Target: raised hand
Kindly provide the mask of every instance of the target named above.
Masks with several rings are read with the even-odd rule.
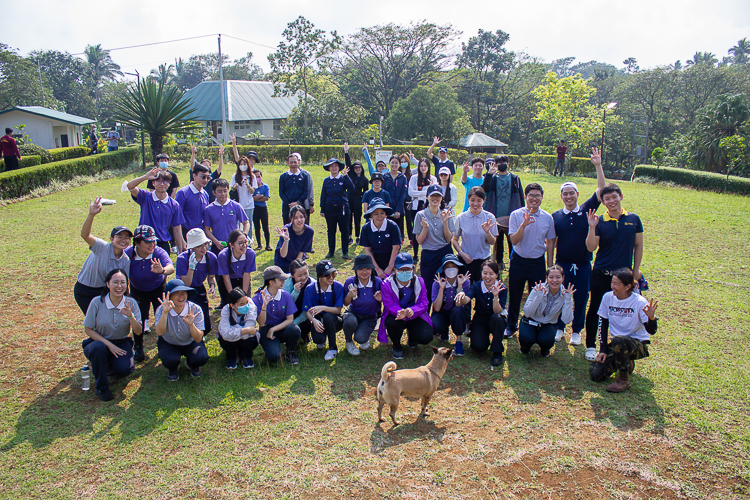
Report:
[[[542,281],[538,281],[533,288],[533,290],[544,294],[545,296],[546,294],[546,287],[545,289],[544,284]]]
[[[188,309],[188,313],[183,317],[183,321],[188,325],[194,325],[195,317],[196,319],[196,314],[193,308],[189,304],[187,305]]]
[[[288,228],[285,226],[281,228],[277,227],[276,226],[275,231],[276,231],[278,236],[288,240],[289,236],[289,233]]]
[[[164,270],[164,269],[161,263],[158,258],[153,258],[151,261],[151,272],[155,273],[156,274],[163,274]]]
[[[440,138],[438,136],[434,136],[433,141],[433,146],[434,146],[440,143]]]
[[[427,220],[423,217],[422,216],[420,224],[423,229],[427,229],[429,226]]]
[[[153,167],[146,175],[146,179],[149,180],[153,180],[157,179],[160,171],[160,167]]]
[[[452,216],[453,218],[453,211],[452,207],[442,211],[441,214],[441,218],[443,223],[446,223]]]
[[[493,295],[493,296],[497,297],[501,291],[503,287],[502,283],[497,283],[492,286],[490,290]]]
[[[345,167],[340,173],[345,176],[347,176],[349,172],[349,167]]]
[[[374,298],[378,301],[381,301],[382,303],[382,298],[381,291],[379,290],[374,294]]]
[[[162,295],[162,299],[158,299],[162,307],[162,309],[163,313],[167,313],[173,309],[174,308],[174,304],[169,298],[170,294],[167,292]]]
[[[642,308],[644,312],[650,320],[654,320],[656,312],[658,305],[658,300],[652,298],[647,305]]]
[[[572,296],[574,294],[576,290],[574,287],[573,283],[569,283],[568,287],[563,289],[563,294],[568,294]]]
[[[295,283],[294,286],[295,290],[300,291],[301,291],[302,287],[304,283],[300,282],[299,283]]]
[[[262,295],[262,309],[266,309],[268,305],[272,299],[271,295],[266,291],[268,290],[264,290],[264,292]]]
[[[233,133],[230,137],[231,140],[233,145],[236,143],[236,133]]]
[[[222,144],[220,145],[219,146],[219,156],[223,156],[224,150],[224,145]]]
[[[443,277],[438,273],[437,272],[435,276],[435,280],[439,285],[439,287],[444,289],[447,283],[447,278]]]
[[[197,152],[197,144],[195,143],[191,143],[190,146],[191,150],[191,154],[195,155]]]
[[[587,212],[587,216],[589,227],[594,228],[598,225],[599,219],[599,218],[596,214],[595,210],[592,209]]]
[[[348,142],[344,142],[343,147],[345,153],[348,153],[349,149],[350,149],[349,144]]]
[[[522,221],[521,227],[525,227],[531,224],[536,222],[536,218],[532,217],[531,213],[528,209],[524,214],[523,223]]]
[[[92,201],[90,202],[89,213],[91,215],[96,215],[101,212],[102,208],[101,199],[103,198],[99,197],[97,197]]]
[[[595,166],[596,167],[600,167],[601,165],[601,157],[599,148],[593,147],[592,148],[592,153],[590,157],[591,161]]]
[[[462,288],[464,283],[468,280],[469,280],[471,275],[468,271],[465,275],[462,274],[458,275],[457,280],[458,284],[458,288]]]
[[[191,270],[195,270],[198,264],[198,261],[195,253],[192,253],[189,260],[189,269]]]
[[[468,162],[464,162],[463,167],[463,173],[467,175],[471,168],[471,166]]]
[[[495,224],[495,222],[490,220],[491,219],[487,219],[481,226],[485,233],[490,234],[491,227]]]
[[[129,302],[125,301],[123,308],[119,310],[119,312],[128,318],[130,318],[134,315],[131,308]]]
[[[350,300],[355,300],[358,296],[358,287],[352,284],[349,289],[348,294],[349,297],[350,295]]]
[[[491,175],[495,175],[493,174],[497,173],[497,167],[495,163],[491,164],[488,170],[488,173]]]

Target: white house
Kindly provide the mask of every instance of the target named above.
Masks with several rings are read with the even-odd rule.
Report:
[[[34,145],[47,149],[85,145],[86,139],[82,132],[82,126],[96,121],[94,120],[62,112],[39,106],[17,106],[0,112],[0,129],[3,133],[6,127],[14,128],[14,133],[21,133],[16,127],[22,124],[26,126],[22,133],[29,136]]]
[[[260,132],[263,139],[279,138],[283,122],[297,105],[299,100],[298,96],[274,97],[273,82],[225,80],[224,85],[225,89],[224,104],[227,123],[226,139],[235,132],[239,138],[249,133]],[[187,91],[185,97],[190,99],[193,107],[197,108],[197,115],[201,124],[211,129],[215,138],[221,138],[223,133],[222,127],[221,90],[220,81],[206,81]]]

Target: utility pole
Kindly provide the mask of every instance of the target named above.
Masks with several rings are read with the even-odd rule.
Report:
[[[41,71],[39,63],[39,57],[37,56],[36,60],[37,64],[39,77],[40,85],[40,91],[42,96],[43,106],[46,106],[43,83],[42,78]]]
[[[218,44],[219,66],[219,72],[221,92],[221,100],[222,122],[222,143],[226,143],[226,114],[225,103],[226,103],[224,83],[223,76],[223,64],[221,48],[221,33],[218,36]]]

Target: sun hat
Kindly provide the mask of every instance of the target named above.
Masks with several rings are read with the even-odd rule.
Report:
[[[364,217],[367,218],[377,209],[381,209],[385,211],[386,215],[391,215],[394,210],[386,205],[382,198],[376,197],[371,200],[368,206],[368,210],[365,212]]]
[[[192,249],[207,243],[211,243],[211,240],[207,238],[204,231],[198,228],[195,228],[188,231],[187,235],[187,248]]]
[[[383,174],[379,172],[374,172],[376,173],[373,173],[369,182],[372,183],[376,180],[380,180],[382,183],[384,180]]]
[[[343,169],[346,166],[341,161],[336,158],[330,158],[323,166],[326,171],[328,171],[330,166],[334,164],[338,164],[339,168],[339,169]]]
[[[166,293],[170,293],[181,291],[185,291],[187,292],[194,291],[194,288],[189,287],[185,286],[185,283],[180,279],[176,278],[167,282],[165,289]]]
[[[365,269],[375,269],[372,258],[368,255],[362,254],[356,256],[354,262],[352,270]]]
[[[444,266],[448,263],[454,264],[459,267],[464,267],[464,264],[453,254],[446,254],[443,258],[441,265],[437,272],[442,274]]]

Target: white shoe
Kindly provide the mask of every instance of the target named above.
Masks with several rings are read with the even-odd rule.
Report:
[[[150,332],[150,325],[148,321],[146,321],[143,327],[143,332]]]
[[[326,344],[324,343],[319,343],[321,344],[316,344],[317,349],[322,350],[326,348]]]
[[[336,350],[335,350],[328,350],[325,355],[324,357],[325,361],[331,361],[336,358],[337,352]]]
[[[348,353],[354,356],[358,356],[360,353],[360,351],[353,342],[347,342],[346,345],[346,349]]]
[[[571,345],[572,345],[576,346],[581,345],[581,336],[580,332],[573,332],[571,335],[571,339],[569,343]]]
[[[588,361],[595,361],[597,353],[596,348],[587,348],[585,352],[585,359]]]
[[[361,344],[360,345],[359,349],[362,350],[368,350],[371,346],[369,341],[366,342]]]
[[[555,342],[557,342],[561,341],[564,337],[565,333],[563,329],[558,329],[556,333],[555,340]]]

